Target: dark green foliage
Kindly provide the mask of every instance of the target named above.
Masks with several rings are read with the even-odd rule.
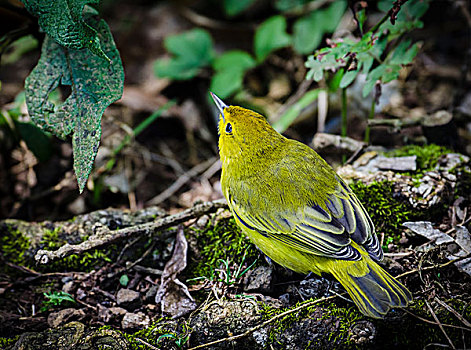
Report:
[[[324,9],[313,11],[302,17],[293,24],[293,46],[296,51],[302,54],[306,54],[310,53],[320,45],[324,34],[334,32],[341,18],[344,14],[347,5],[346,1],[334,1],[331,5]]]
[[[394,44],[389,52],[385,52],[386,46],[399,37],[417,28],[421,28],[424,24],[419,20],[428,8],[428,1],[412,0],[403,5],[394,26],[384,17],[385,21],[362,36],[359,41],[348,38],[333,41],[332,45],[317,51],[314,55],[309,57],[306,66],[310,69],[306,78],[318,81],[323,79],[325,71],[340,71],[343,75],[339,87],[344,88],[351,84],[360,72],[367,75],[366,82],[363,89],[363,96],[367,96],[372,90],[377,81],[384,83],[397,79],[400,71],[403,66],[411,63],[418,51],[417,44],[412,45],[408,39]],[[389,0],[387,10],[393,5]],[[373,68],[375,61],[378,65]],[[386,8],[384,4],[379,8]]]
[[[56,292],[48,293],[46,292],[42,294],[45,296],[45,300],[43,301],[43,305],[40,311],[46,311],[51,308],[58,306],[70,304],[75,304],[76,302],[74,298],[68,293],[63,291],[58,291],[60,292],[54,291]]]
[[[215,92],[219,97],[224,98],[229,96],[241,89],[243,85],[243,79],[246,72],[251,68],[255,67],[256,63],[252,56],[244,51],[232,50],[223,54],[214,60],[213,65],[215,72],[211,81],[210,91]]]
[[[260,24],[256,30],[254,38],[253,55],[239,50],[230,50],[215,58],[212,39],[207,31],[200,29],[195,29],[166,38],[164,44],[167,50],[174,57],[157,60],[155,64],[155,74],[160,77],[165,77],[176,80],[185,80],[193,78],[204,68],[212,66],[214,73],[211,80],[210,90],[223,99],[232,95],[242,90],[244,77],[247,71],[262,63],[271,53],[279,49],[290,46],[299,53],[304,54],[310,52],[319,45],[324,34],[334,31],[345,11],[346,1],[340,0],[333,3],[324,9],[315,10],[296,20],[292,29],[293,35],[288,34],[288,24],[286,18],[281,15],[272,16]],[[231,16],[241,13],[253,4],[253,0],[236,1],[226,0],[223,3],[226,13]],[[286,6],[281,4],[282,8]]]
[[[228,16],[235,16],[244,11],[252,5],[256,0],[225,0],[223,1],[224,9],[225,11]]]
[[[20,136],[25,142],[31,152],[37,157],[39,161],[47,161],[50,157],[52,153],[52,147],[48,136],[38,127],[34,124],[30,122],[25,122],[15,121],[15,126]]]
[[[184,80],[192,78],[204,67],[209,65],[212,61],[214,57],[213,43],[211,37],[207,31],[200,29],[194,29],[183,33],[167,37],[164,41],[165,48],[174,56],[169,59],[163,59],[156,61],[155,68],[156,75],[160,77],[166,77],[177,80]]]
[[[39,26],[55,41],[60,45],[66,48],[79,50],[80,49],[87,48],[96,55],[109,61],[109,57],[102,49],[100,43],[100,38],[97,32],[82,16],[86,4],[97,4],[100,0],[58,0],[54,1],[46,0],[23,0],[24,5],[29,12],[38,18]],[[97,15],[97,12],[88,5],[86,9],[89,14]]]
[[[91,55],[88,50],[67,49],[56,42],[51,37],[47,36],[43,44],[41,57],[37,65],[25,81],[26,100],[29,113],[33,121],[41,128],[63,138],[70,134],[74,134],[72,138],[74,157],[74,168],[81,193],[83,190],[97,153],[101,135],[101,117],[107,106],[121,97],[123,87],[124,73],[119,55],[108,27],[103,20],[98,20],[86,11],[85,20],[88,25],[97,28],[102,47],[112,63],[98,56]],[[70,87],[72,93],[61,105],[55,105],[50,100],[50,93],[60,85]]]
[[[254,39],[254,50],[255,56],[258,62],[263,62],[268,55],[273,51],[280,48],[285,47],[291,44],[291,37],[286,31],[287,24],[286,19],[282,16],[274,16],[262,23],[257,29]]]

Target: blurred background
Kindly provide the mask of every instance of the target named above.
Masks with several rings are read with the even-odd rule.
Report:
[[[71,138],[62,140],[33,127],[25,105],[24,80],[38,62],[44,34],[39,30],[36,18],[28,14],[20,1],[4,0],[0,2],[1,63],[0,74],[0,216],[30,220],[65,219],[100,208],[112,207],[138,209],[156,204],[172,211],[191,206],[195,202],[221,198],[217,141],[217,112],[208,95],[212,90],[228,104],[240,105],[261,112],[282,134],[313,146],[335,167],[367,144],[389,149],[409,144],[421,145],[433,143],[470,155],[471,151],[471,94],[469,88],[470,40],[471,19],[468,1],[440,1],[410,0],[399,12],[395,25],[391,24],[393,1],[360,1],[298,0],[102,1],[95,7],[110,27],[124,66],[125,80],[123,97],[106,109],[102,119],[102,137],[95,164],[83,194],[79,193],[73,169]],[[314,138],[318,133],[343,134],[360,143],[339,147],[324,138]],[[49,98],[63,101],[71,91],[59,89]],[[340,48],[350,48],[350,55],[341,56]]]

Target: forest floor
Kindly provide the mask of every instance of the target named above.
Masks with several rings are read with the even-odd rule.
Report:
[[[51,138],[49,160],[40,162],[23,142],[7,143],[0,132],[0,319],[0,349],[170,349],[181,348],[248,349],[361,348],[382,349],[402,346],[407,349],[440,348],[465,349],[471,347],[471,238],[469,233],[471,217],[471,121],[468,62],[469,24],[456,5],[432,5],[414,39],[423,43],[419,54],[398,80],[382,87],[388,102],[377,111],[369,145],[362,143],[366,122],[365,102],[357,88],[349,90],[348,142],[341,142],[332,135],[340,132],[340,105],[338,95],[331,95],[326,133],[316,133],[317,103],[283,133],[310,145],[329,161],[351,187],[370,213],[386,255],[382,265],[410,289],[415,299],[407,309],[392,310],[384,320],[369,319],[361,314],[334,278],[300,275],[267,261],[262,253],[239,231],[222,199],[217,143],[216,114],[207,97],[209,82],[207,71],[187,82],[156,78],[152,68],[156,59],[165,56],[163,37],[194,27],[199,17],[193,12],[164,3],[153,4],[143,1],[136,5],[123,1],[117,6],[104,6],[100,14],[109,22],[127,72],[123,98],[108,108],[103,117],[103,136],[95,167],[83,194],[79,194],[72,168],[72,149],[69,141]],[[243,78],[248,91],[247,106],[258,104],[265,113],[275,115],[303,83],[306,71],[304,57],[284,48]],[[16,110],[27,119],[26,105],[18,96],[23,89],[24,80],[37,61],[40,53],[37,47],[12,60],[2,60],[0,105],[3,110]],[[214,35],[217,51],[234,47],[248,50],[252,29],[250,20],[233,41],[229,25],[212,27],[210,20],[205,26]],[[168,102],[175,103],[135,138],[129,137],[131,130]],[[422,116],[445,123],[426,123],[419,121]]]

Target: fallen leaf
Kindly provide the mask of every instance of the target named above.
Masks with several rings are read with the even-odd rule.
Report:
[[[182,316],[192,311],[196,308],[196,304],[194,300],[191,296],[186,285],[177,279],[177,275],[184,270],[187,264],[187,256],[188,244],[184,234],[183,227],[179,226],[172,258],[166,263],[161,279],[161,283],[155,298],[156,303],[161,305],[161,311],[170,315],[174,318]]]

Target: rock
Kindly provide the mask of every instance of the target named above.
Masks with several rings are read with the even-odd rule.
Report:
[[[271,283],[273,274],[273,268],[266,266],[259,266],[253,270],[248,274],[246,278],[244,290],[247,291],[251,291],[258,290],[256,291],[266,292],[270,291],[271,287]]]
[[[350,328],[349,333],[351,341],[358,345],[364,346],[368,344],[371,344],[376,337],[376,329],[373,323],[367,320],[361,320],[357,322]]]
[[[122,328],[128,330],[145,328],[145,327],[149,326],[150,322],[150,317],[141,312],[137,312],[139,313],[127,313],[125,314],[121,323]]]
[[[156,295],[159,288],[159,286],[157,285],[152,285],[147,291],[145,295],[145,300],[148,301],[154,301]]]
[[[141,302],[140,297],[140,293],[129,289],[124,289],[124,288],[119,290],[117,294],[116,301],[118,305],[127,309],[132,310],[136,308],[140,305]]]
[[[298,290],[302,297],[306,299],[313,298],[318,298],[323,297],[329,288],[329,282],[324,278],[312,278],[303,280],[300,282]]]
[[[64,292],[69,294],[73,294],[72,293],[74,286],[74,282],[72,281],[68,281],[70,282],[67,282],[63,285],[62,290]]]
[[[55,328],[71,321],[77,321],[82,320],[85,316],[85,312],[81,309],[68,308],[55,312],[51,312],[48,317],[47,321],[50,327]]]
[[[130,348],[130,344],[122,333],[111,329],[101,328],[100,329],[92,328],[88,329],[81,322],[71,322],[59,328],[51,328],[39,333],[33,332],[22,334],[12,349],[33,350],[43,350],[47,349],[62,350],[80,349],[81,350],[107,349],[120,350],[126,350]]]
[[[437,229],[433,228],[431,222],[420,221],[416,222],[406,222],[402,224],[415,233],[428,239],[432,241],[437,245],[454,242],[453,238]]]
[[[119,307],[115,307],[107,308],[103,306],[100,304],[98,304],[98,308],[99,310],[98,315],[99,319],[106,323],[112,323],[117,321],[121,321],[122,316],[126,314],[128,312],[123,308]]]
[[[190,338],[191,346],[205,343],[222,338],[228,337],[228,329],[233,334],[240,334],[252,327],[260,321],[262,317],[258,310],[257,302],[251,299],[241,299],[232,300],[220,299],[205,306],[196,316],[191,319],[190,327],[195,331]],[[257,348],[258,341],[263,341],[263,337],[261,334],[262,330],[261,328],[255,337],[253,334],[241,340],[243,343],[238,343],[239,347],[233,343],[227,343],[218,344],[218,348],[223,349],[231,349],[236,348],[253,349]]]

